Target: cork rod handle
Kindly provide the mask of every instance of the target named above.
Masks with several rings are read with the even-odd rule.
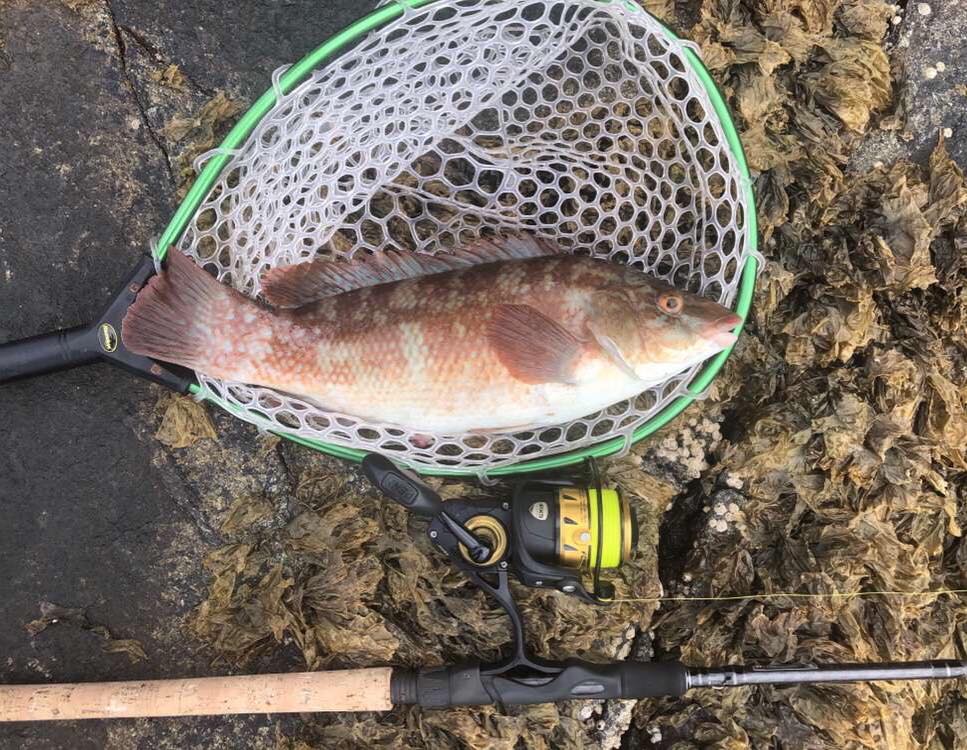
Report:
[[[0,686],[0,722],[243,714],[347,711],[384,711],[392,708],[390,693],[391,667],[338,671],[99,683]]]

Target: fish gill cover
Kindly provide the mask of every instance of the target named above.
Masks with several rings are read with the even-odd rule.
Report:
[[[753,596],[772,593],[920,592],[967,586],[963,537],[967,433],[965,407],[967,286],[962,262],[967,245],[967,188],[940,135],[925,167],[903,160],[861,171],[846,168],[851,155],[871,128],[904,131],[909,115],[896,91],[901,72],[884,51],[893,6],[874,0],[707,0],[701,3],[645,4],[696,41],[735,113],[754,177],[766,264],[748,329],[707,400],[696,404],[667,428],[604,470],[631,498],[643,529],[637,557],[619,579],[618,597],[753,595],[749,600],[683,603],[628,602],[600,609],[563,596],[519,588],[532,646],[543,656],[681,658],[690,665],[963,657],[964,600],[958,596],[797,598]],[[433,549],[402,510],[381,500],[352,469],[320,456],[309,456],[294,470],[299,484],[287,518],[258,497],[241,497],[226,515],[221,533],[232,542],[209,555],[210,590],[189,626],[217,660],[239,666],[273,654],[298,655],[294,669],[386,664],[429,665],[467,658],[494,659],[510,634],[504,617]],[[279,737],[280,747],[576,748],[601,746],[862,748],[955,747],[967,744],[967,706],[957,682],[695,690],[683,699],[561,704],[499,711],[490,707],[433,712],[402,708],[388,714],[309,717],[297,737]],[[183,409],[167,421],[172,442],[207,432]],[[449,497],[486,491],[450,481],[440,488]]]

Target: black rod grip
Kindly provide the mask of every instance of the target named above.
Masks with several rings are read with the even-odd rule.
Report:
[[[644,662],[633,662],[629,661],[618,664],[622,688],[621,698],[676,697],[683,696],[688,689],[688,669],[683,663],[672,661]]]
[[[393,704],[417,704],[425,708],[439,708],[496,703],[507,705],[527,705],[579,699],[633,699],[655,697],[679,697],[688,689],[688,669],[680,662],[619,662],[603,664],[572,660],[559,665],[558,671],[542,672],[498,671],[477,665],[463,665],[425,669],[418,672],[394,671],[391,687]]]
[[[97,331],[85,325],[74,328],[40,335],[25,339],[0,344],[0,383],[88,364],[98,360],[101,355],[101,349],[97,339]]]
[[[539,676],[528,678],[494,675],[492,679],[492,689],[502,703],[518,705],[577,699],[634,699],[654,697],[675,697],[683,695],[688,688],[687,668],[679,662],[617,662],[603,664],[572,660],[567,662],[561,672],[551,679],[543,679]]]

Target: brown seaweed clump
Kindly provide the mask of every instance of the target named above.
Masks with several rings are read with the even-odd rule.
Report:
[[[176,394],[164,394],[159,401],[157,408],[162,414],[161,422],[155,434],[157,440],[172,449],[185,448],[202,439],[217,439],[217,434],[211,419],[202,405],[190,397]]]
[[[244,104],[221,91],[217,91],[193,116],[175,116],[163,127],[163,134],[169,143],[174,156],[173,166],[178,198],[184,198],[195,176],[194,161],[198,156],[215,147],[227,131],[227,126],[244,108]],[[184,75],[173,65],[150,77],[156,82],[177,89],[184,87]]]
[[[697,505],[691,520],[697,539],[687,559],[677,561],[681,580],[665,582],[673,591],[704,596],[749,595],[749,600],[672,604],[653,623],[658,653],[697,665],[963,658],[967,609],[963,595],[905,595],[966,587],[964,541],[967,428],[967,280],[962,263],[967,242],[967,189],[961,169],[949,158],[941,135],[926,168],[904,161],[856,175],[845,170],[855,139],[891,101],[889,63],[879,46],[887,15],[881,2],[705,2],[696,32],[740,115],[746,149],[755,170],[768,263],[761,281],[751,327],[716,387],[726,435],[719,463],[703,474],[697,494],[706,507],[729,504],[736,522],[717,530]],[[967,744],[967,706],[956,682],[694,691],[683,700],[641,701],[636,711],[635,730],[661,747],[940,748]],[[816,594],[814,599],[781,596],[782,592]]]
[[[351,476],[347,466],[319,458],[299,476],[295,492],[298,510],[283,524],[273,523],[273,506],[258,497],[239,499],[226,513],[220,530],[230,543],[213,551],[205,562],[212,577],[208,595],[189,624],[192,634],[210,646],[218,660],[237,666],[282,656],[287,669],[315,669],[381,665],[426,666],[470,660],[496,661],[511,638],[507,617],[428,544],[423,527],[396,505],[378,497],[365,481]],[[513,748],[522,736],[529,737],[534,747],[579,748],[591,742],[594,725],[578,719],[581,705],[525,708],[509,717],[490,707],[435,714],[401,709],[381,718],[321,716],[305,734],[318,747],[368,747],[382,743],[412,747],[480,747]],[[647,627],[654,606],[632,603],[599,609],[560,594],[518,589],[518,596],[528,618],[530,646],[541,655],[559,658],[579,654],[591,659],[612,659],[627,651],[636,628]],[[675,492],[668,484],[638,473],[634,458],[613,465],[609,478],[637,501],[643,551],[616,582],[621,597],[655,597],[658,592],[655,556],[658,512]],[[452,482],[440,488],[444,497],[480,493],[479,488]]]
[[[624,572],[618,594],[632,600],[603,611],[555,594],[520,590],[532,644],[541,655],[589,657],[680,658],[690,665],[963,657],[967,608],[960,595],[906,595],[967,587],[963,500],[967,486],[967,291],[963,259],[967,244],[967,185],[940,138],[927,166],[902,161],[859,174],[848,171],[850,154],[870,127],[901,128],[904,112],[893,108],[895,71],[882,45],[893,7],[879,0],[709,0],[673,4],[665,1],[647,3],[669,21],[693,20],[690,31],[735,111],[755,183],[766,260],[749,326],[708,400],[695,405],[683,419],[681,445],[669,429],[605,469],[635,499],[644,531],[636,563]],[[297,472],[294,511],[283,523],[260,498],[242,498],[227,512],[222,532],[231,543],[208,556],[212,587],[190,626],[217,658],[236,665],[275,659],[294,669],[386,664],[419,665],[496,657],[510,635],[504,617],[429,546],[418,523],[376,497],[349,468],[316,458],[312,468]],[[627,747],[803,748],[954,747],[967,745],[967,706],[955,682],[694,691],[682,699],[641,701],[623,741]],[[577,748],[601,744],[586,703],[499,711],[489,707],[438,713],[399,709],[384,716],[317,716],[288,747],[410,747]],[[671,602],[654,611],[659,562],[665,591],[677,595],[750,597],[716,602]],[[442,488],[448,496],[482,491],[450,483]],[[660,541],[655,526],[663,508],[667,515]]]
[[[713,502],[730,501],[739,517],[726,534],[705,533],[683,566],[691,595],[750,595],[748,601],[674,605],[656,621],[657,649],[694,665],[963,658],[967,607],[961,595],[865,595],[877,592],[925,592],[964,588],[965,458],[965,280],[952,259],[967,237],[967,186],[940,142],[926,171],[904,163],[855,179],[826,207],[817,237],[796,253],[780,241],[778,267],[796,280],[782,292],[763,290],[781,297],[772,310],[760,308],[755,334],[730,367],[734,375],[768,361],[771,372],[751,381],[725,380],[737,434],[724,444],[721,462],[701,478],[702,493]],[[931,684],[834,686],[691,693],[685,701],[639,704],[637,725],[657,729],[669,747],[768,747],[777,745],[816,748],[958,746],[967,740],[966,707],[956,682]],[[834,596],[808,599],[777,595],[780,591]]]

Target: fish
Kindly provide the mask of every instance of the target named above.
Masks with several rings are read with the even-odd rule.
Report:
[[[260,277],[261,299],[249,298],[220,281],[175,248],[170,248],[164,269],[143,288],[122,321],[121,341],[130,352],[192,369],[215,379],[269,388],[304,399],[322,409],[378,424],[434,435],[517,432],[564,424],[630,398],[733,345],[741,317],[713,300],[673,287],[634,267],[564,250],[550,241],[520,232],[484,239],[436,255],[386,251],[343,259],[322,256],[302,263],[270,269]]]

